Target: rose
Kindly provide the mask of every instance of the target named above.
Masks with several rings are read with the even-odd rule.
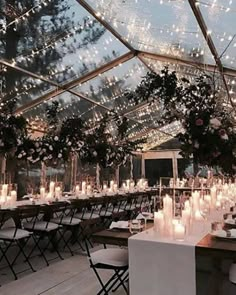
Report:
[[[216,118],[212,118],[210,121],[210,125],[215,129],[217,129],[221,126],[221,122]]]
[[[203,120],[199,118],[199,120],[198,118],[195,122],[196,126],[202,126],[204,122],[203,121]]]
[[[227,140],[229,139],[227,134],[225,130],[226,129],[221,129],[220,131],[219,129],[219,134],[222,139]]]

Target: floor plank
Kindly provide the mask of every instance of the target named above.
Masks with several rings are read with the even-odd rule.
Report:
[[[77,255],[55,263],[34,273],[25,276],[16,281],[14,281],[5,285],[0,288],[0,295],[15,295],[17,289],[17,294],[32,295],[92,295],[97,293],[100,288],[99,284],[92,270],[89,266],[89,263],[86,256],[81,255]],[[102,271],[102,277],[106,280],[111,274],[109,271]],[[124,290],[119,290],[113,294],[121,295],[125,294]]]

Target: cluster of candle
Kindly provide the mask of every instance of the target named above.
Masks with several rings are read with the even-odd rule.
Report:
[[[11,187],[11,185],[6,184],[2,184],[1,187],[0,194],[0,204],[6,204],[10,205],[15,203],[17,199],[17,194],[16,190],[12,190]]]
[[[154,229],[160,233],[160,235],[171,237],[171,236],[178,240],[183,240],[186,234],[194,234],[196,230],[200,230],[204,218],[207,214],[216,213],[220,210],[223,212],[230,212],[230,207],[235,205],[236,185],[232,184],[231,185],[227,184],[223,185],[221,184],[217,186],[212,186],[210,190],[210,194],[206,195],[199,191],[194,191],[189,199],[184,202],[184,208],[182,209],[182,213],[179,219],[175,219],[174,213],[174,209],[175,205],[174,200],[167,194],[163,199],[163,209],[158,211],[154,213]]]
[[[53,181],[52,180],[49,184],[49,187],[48,192],[47,192],[45,187],[40,187],[40,199],[45,200],[49,200],[58,199],[58,200],[60,199],[62,195],[62,191],[60,186],[58,185]]]
[[[181,188],[186,186],[187,180],[187,179],[182,178],[184,179],[176,178],[175,180],[172,178],[171,177],[169,184],[170,187],[174,187],[178,188],[181,187]]]
[[[136,185],[137,190],[142,190],[140,191],[147,189],[148,187],[148,181],[146,179],[140,178],[142,179],[139,179]]]

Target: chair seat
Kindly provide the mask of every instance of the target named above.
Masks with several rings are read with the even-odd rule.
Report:
[[[95,219],[100,217],[97,213],[87,212],[86,213],[80,212],[82,213],[77,213],[73,216],[76,218],[82,219],[84,220]]]
[[[59,218],[61,217],[52,219],[50,221],[57,224],[66,225],[79,225],[81,223],[81,219],[75,218],[73,217],[72,219],[70,216],[66,216],[62,218]]]
[[[103,217],[108,217],[112,216],[112,213],[108,211],[105,210],[101,210],[99,213],[100,216]]]
[[[110,210],[109,208],[109,212],[110,211],[113,213],[121,213],[125,211],[120,207],[121,208],[114,208]]]
[[[0,239],[3,240],[18,240],[29,237],[31,234],[31,233],[25,230],[19,229],[17,229],[16,234],[15,232],[15,228],[5,228],[0,230]],[[15,236],[13,235],[15,234]]]
[[[39,221],[34,224],[35,223],[25,223],[23,224],[24,228],[28,230],[32,230],[48,232],[55,230],[56,230],[61,226],[55,223],[43,221]]]
[[[94,265],[99,264],[101,264],[114,267],[124,267],[128,266],[128,250],[124,249],[120,249],[113,248],[109,249],[102,249],[95,252],[91,254],[91,260]]]

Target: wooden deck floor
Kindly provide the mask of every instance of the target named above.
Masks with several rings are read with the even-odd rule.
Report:
[[[0,295],[49,295],[95,295],[99,291],[100,287],[98,282],[93,272],[89,267],[89,264],[86,256],[82,255],[76,255],[74,256],[54,263],[48,267],[43,268],[37,272],[25,275],[17,281],[13,281],[4,285],[0,289]],[[109,271],[101,271],[102,276],[105,280],[109,277],[110,273]],[[126,293],[121,289],[112,294],[118,295],[122,295]]]

